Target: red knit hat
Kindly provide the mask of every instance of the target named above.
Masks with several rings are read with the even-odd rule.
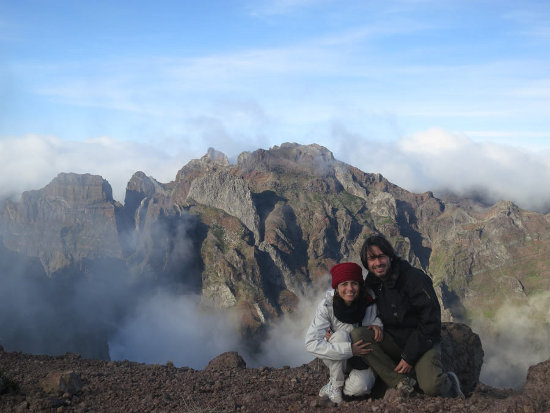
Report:
[[[336,290],[337,285],[345,281],[356,281],[362,284],[363,282],[362,268],[358,264],[349,262],[347,263],[343,263],[337,264],[331,268],[330,272],[332,276],[332,288]]]

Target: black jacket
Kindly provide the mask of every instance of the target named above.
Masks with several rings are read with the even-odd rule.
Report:
[[[403,350],[402,357],[407,363],[414,365],[425,352],[432,348],[434,344],[441,340],[441,312],[438,300],[435,293],[431,279],[422,271],[412,266],[402,259],[396,258],[392,264],[391,272],[388,278],[383,281],[371,273],[367,273],[366,284],[375,291],[378,314],[383,323],[384,331],[394,337],[396,342]]]

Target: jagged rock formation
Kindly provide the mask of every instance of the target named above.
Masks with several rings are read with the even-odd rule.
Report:
[[[107,181],[98,176],[61,173],[49,184],[41,190],[24,192],[19,203],[7,201],[2,212],[2,230],[1,235],[6,248],[28,257],[36,257],[40,259],[45,271],[49,276],[81,265],[83,261],[104,258],[121,258],[121,251],[117,231],[115,212],[119,205],[113,200],[111,188]]]
[[[446,319],[464,319],[476,312],[487,312],[505,297],[518,300],[549,287],[550,217],[522,210],[506,200],[486,208],[467,200],[448,200],[436,198],[433,193],[414,194],[394,185],[379,174],[366,173],[335,159],[330,151],[318,145],[301,145],[289,143],[269,149],[243,153],[232,166],[226,156],[212,149],[202,158],[191,161],[178,172],[173,182],[161,183],[137,171],[128,183],[124,206],[113,200],[109,184],[99,176],[62,173],[43,189],[24,193],[19,202],[7,201],[0,210],[0,255],[25,264],[38,279],[44,274],[53,280],[81,278],[91,280],[108,267],[118,269],[110,272],[108,277],[134,283],[146,280],[181,291],[200,293],[203,304],[239,312],[244,334],[261,331],[262,326],[284,313],[292,311],[300,294],[318,281],[334,263],[344,260],[359,261],[359,250],[365,236],[376,231],[385,234],[395,246],[399,254],[431,274],[441,299]]]

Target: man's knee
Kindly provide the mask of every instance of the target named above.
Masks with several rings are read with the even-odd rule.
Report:
[[[432,396],[438,396],[442,394],[446,383],[446,375],[443,374],[439,347],[436,346],[424,354],[415,366],[416,374],[420,389],[426,394]]]
[[[424,377],[418,381],[419,388],[421,389],[424,394],[431,396],[439,396],[441,392],[441,384],[435,376]]]
[[[358,327],[353,330],[350,334],[351,339],[352,343],[354,343],[360,340],[362,340],[365,342],[374,342],[374,330],[367,327],[361,326],[363,327]]]

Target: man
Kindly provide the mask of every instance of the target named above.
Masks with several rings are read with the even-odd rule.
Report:
[[[440,344],[441,338],[441,310],[431,280],[423,271],[413,267],[396,255],[392,246],[385,238],[379,235],[374,235],[366,239],[361,250],[361,261],[367,270],[366,285],[375,292],[379,318],[383,322],[384,333],[382,342],[375,342],[372,330],[362,327],[357,328],[351,332],[352,342],[369,343],[373,351],[361,356],[373,369],[389,388],[397,388],[405,397],[413,393],[416,382],[411,376],[415,375],[421,390],[427,395],[449,397],[463,397],[458,378],[453,372],[443,373],[442,369]]]

